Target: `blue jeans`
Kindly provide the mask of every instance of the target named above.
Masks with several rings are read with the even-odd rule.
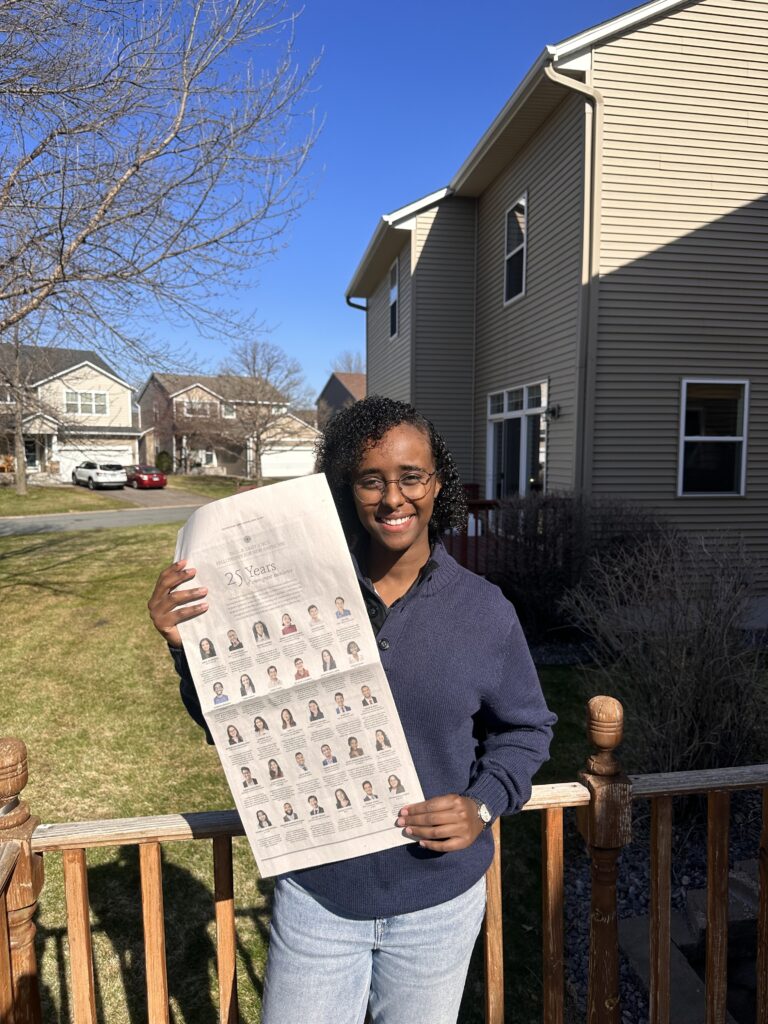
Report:
[[[455,1024],[458,1013],[471,953],[482,922],[485,906],[485,878],[481,878],[471,889],[452,900],[428,909],[381,919],[357,918],[335,912],[327,902],[310,894],[290,878],[280,878],[276,884],[261,1024],[363,1024],[368,1006],[373,1024]]]

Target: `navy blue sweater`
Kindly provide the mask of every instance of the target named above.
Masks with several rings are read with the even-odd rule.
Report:
[[[530,797],[532,776],[547,758],[555,717],[548,709],[515,611],[497,587],[461,567],[439,543],[419,583],[389,609],[378,634],[380,655],[426,799],[455,792],[484,801],[495,816],[516,812]],[[385,917],[433,906],[460,895],[478,881],[491,862],[493,851],[492,835],[485,830],[467,850],[438,854],[413,844],[292,873],[301,886],[325,898],[343,912],[366,917]],[[203,717],[183,651],[171,650],[181,679],[181,696],[192,717],[205,728]],[[359,579],[367,604],[379,600],[358,570]]]

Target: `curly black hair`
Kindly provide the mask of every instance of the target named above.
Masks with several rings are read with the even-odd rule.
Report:
[[[445,442],[432,423],[409,404],[373,394],[341,410],[328,423],[316,449],[316,471],[326,475],[348,542],[355,543],[364,531],[356,513],[351,485],[353,475],[367,449],[378,442],[391,429],[403,423],[410,424],[423,432],[429,439],[441,488],[435,502],[429,530],[434,536],[449,528],[465,529],[467,517],[466,496],[452,456]]]

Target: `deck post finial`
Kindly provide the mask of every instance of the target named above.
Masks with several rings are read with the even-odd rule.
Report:
[[[608,696],[596,696],[589,701],[587,711],[587,733],[590,744],[596,751],[588,756],[586,770],[579,774],[580,781],[590,791],[590,805],[580,808],[579,828],[587,844],[591,860],[591,904],[588,1015],[588,1024],[620,1024],[618,919],[616,885],[618,870],[618,858],[622,848],[631,841],[631,785],[614,753],[623,737],[623,709],[620,701]]]
[[[7,890],[6,900],[13,994],[14,1024],[41,1024],[41,1013],[34,939],[36,930],[33,920],[43,882],[43,863],[41,854],[34,854],[31,849],[31,837],[39,821],[30,815],[27,803],[20,798],[28,779],[27,748],[19,739],[0,737],[0,844],[13,840],[21,842],[21,851]]]

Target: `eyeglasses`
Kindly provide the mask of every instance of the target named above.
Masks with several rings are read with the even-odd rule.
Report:
[[[395,483],[403,496],[409,500],[418,501],[426,495],[430,482],[436,474],[437,470],[430,473],[423,471],[410,471],[397,478],[386,480],[378,476],[364,476],[354,482],[353,487],[354,492],[360,501],[365,504],[378,503],[386,492],[388,484]]]

